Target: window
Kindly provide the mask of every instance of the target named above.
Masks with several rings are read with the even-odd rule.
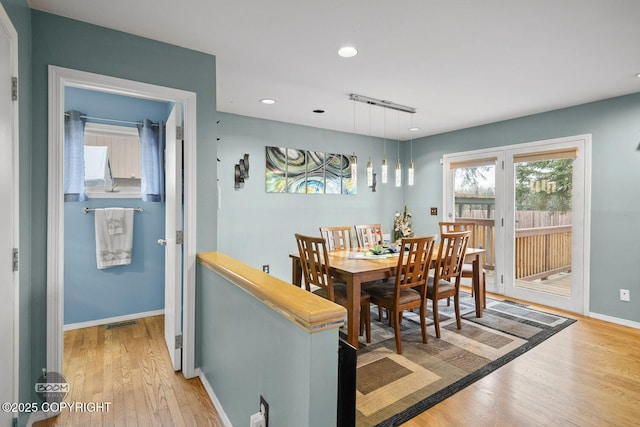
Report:
[[[91,198],[141,198],[141,190],[140,142],[137,128],[105,124],[85,123],[85,181],[87,196]]]

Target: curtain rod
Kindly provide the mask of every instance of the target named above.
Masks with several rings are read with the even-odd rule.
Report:
[[[134,125],[142,125],[143,123],[144,122],[138,121],[129,121],[113,119],[94,117],[85,115],[81,115],[80,118],[87,120],[93,120],[110,122]],[[159,124],[157,123],[152,122],[152,126],[159,126]],[[64,114],[67,118],[69,114],[69,113],[65,112]]]
[[[83,213],[95,212],[97,210],[93,208],[83,207],[82,210]],[[142,212],[143,210],[143,208],[139,207],[137,207],[132,209],[136,212]]]

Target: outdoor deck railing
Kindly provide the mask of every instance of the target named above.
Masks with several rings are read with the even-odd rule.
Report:
[[[557,273],[571,271],[571,251],[572,229],[571,225],[520,229],[516,229],[516,258],[515,269],[516,279],[528,280],[543,279]]]
[[[515,233],[516,247],[515,278],[523,280],[533,280],[547,277],[557,273],[571,271],[571,225],[555,226],[520,229],[516,229]],[[469,245],[473,247],[480,247],[486,249],[484,264],[486,269],[493,269],[495,265],[495,255],[494,251],[495,237],[495,220],[489,219],[456,218],[456,221],[461,221],[473,223],[473,237]]]

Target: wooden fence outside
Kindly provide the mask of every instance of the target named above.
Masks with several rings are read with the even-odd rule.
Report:
[[[528,280],[543,279],[557,273],[571,271],[571,253],[572,229],[571,225],[552,226],[529,228],[517,228],[515,234],[515,279]],[[471,247],[480,247],[486,250],[484,265],[488,269],[493,269],[495,265],[495,221],[491,219],[477,219],[464,217],[455,220],[473,223],[473,237],[470,243]]]

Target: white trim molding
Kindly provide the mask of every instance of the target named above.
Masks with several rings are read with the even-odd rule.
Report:
[[[226,414],[223,408],[221,403],[215,394],[211,386],[206,377],[199,367],[196,370],[197,375],[200,379],[210,399],[217,411],[221,421],[225,427],[233,427],[232,423]]]
[[[63,329],[66,331],[79,329],[97,326],[106,325],[114,323],[122,322],[160,315],[164,314],[164,309],[149,311],[136,313],[108,318],[98,319],[90,321],[81,322],[70,324],[64,325]]]
[[[591,312],[587,315],[591,318],[601,320],[612,323],[637,329],[640,329],[640,322],[637,322],[619,318],[607,315]]]
[[[62,372],[63,346],[64,244],[63,163],[64,99],[64,91],[67,86],[165,102],[182,103],[184,113],[184,223],[183,290],[184,294],[183,309],[183,375],[187,378],[195,377],[195,276],[196,252],[196,94],[191,92],[50,65],[49,70],[49,119],[48,196],[47,248],[47,371]]]

